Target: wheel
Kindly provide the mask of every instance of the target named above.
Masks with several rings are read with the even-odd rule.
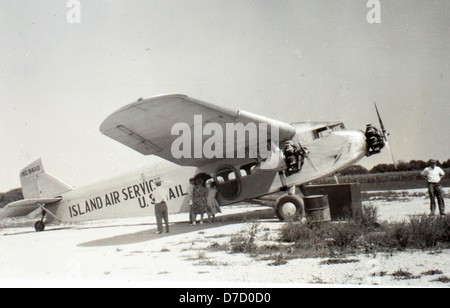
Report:
[[[275,210],[278,217],[281,221],[291,220],[297,218],[303,217],[304,213],[304,203],[302,198],[296,195],[290,195],[286,194],[279,197],[276,201],[275,206]]]
[[[44,231],[45,227],[45,223],[41,221],[37,221],[35,224],[35,229],[37,232],[41,232]]]

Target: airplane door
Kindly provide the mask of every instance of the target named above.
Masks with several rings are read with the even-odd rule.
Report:
[[[240,195],[241,189],[241,185],[239,177],[236,171],[233,167],[229,166],[220,166],[216,171],[214,175],[215,182],[217,183],[217,188],[219,195],[223,198],[227,200],[232,200],[236,198]]]

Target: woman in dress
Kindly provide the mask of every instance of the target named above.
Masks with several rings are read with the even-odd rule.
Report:
[[[193,221],[193,225],[197,224],[196,223],[196,220],[197,214],[201,214],[200,223],[201,225],[203,222],[203,217],[204,215],[207,211],[207,193],[208,191],[203,180],[204,179],[199,178],[195,180],[195,184],[193,188],[192,205]]]
[[[209,188],[208,187],[207,201],[208,211],[207,213],[210,220],[210,222],[214,222],[214,220],[216,213],[221,213],[220,205],[219,204],[216,198],[217,194],[216,182],[215,184],[214,180],[212,183],[211,181]]]

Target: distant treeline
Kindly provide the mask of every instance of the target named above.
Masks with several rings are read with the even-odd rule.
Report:
[[[7,204],[18,200],[22,200],[23,198],[22,189],[20,188],[15,188],[17,189],[13,189],[5,193],[0,193],[0,208],[2,208],[7,205]]]
[[[346,183],[352,182],[369,183],[389,182],[406,181],[416,181],[425,182],[425,179],[421,176],[421,171],[415,170],[411,171],[402,171],[377,173],[355,174],[337,174],[339,182]],[[336,178],[332,177],[327,177],[316,181],[322,183],[334,182]],[[443,169],[446,174],[443,180],[445,183],[450,177],[450,169]]]
[[[426,188],[426,181],[420,173],[429,165],[430,161],[413,160],[409,162],[399,161],[396,170],[393,164],[380,164],[375,166],[369,170],[359,165],[354,165],[347,168],[338,173],[334,176],[326,177],[314,182],[314,184],[335,184],[336,180],[340,183],[361,183],[361,187],[363,191],[372,190],[386,190],[403,189]],[[446,174],[441,183],[446,187],[450,186],[450,159],[442,163],[437,164],[443,169]]]
[[[416,160],[412,160],[408,162],[402,161],[397,162],[397,168],[396,170],[394,164],[379,164],[375,166],[369,170],[364,167],[360,165],[354,165],[349,167],[345,169],[340,172],[341,175],[350,175],[371,174],[393,172],[416,171],[421,171],[430,165],[430,161]],[[437,165],[444,169],[450,168],[450,158],[446,161],[441,163],[438,160]]]

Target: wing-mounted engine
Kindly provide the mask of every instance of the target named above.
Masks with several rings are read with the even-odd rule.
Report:
[[[281,144],[281,149],[275,145],[272,146],[272,151],[267,158],[262,161],[258,164],[257,169],[261,171],[269,171],[271,172],[276,171],[284,173],[285,176],[289,176],[297,173],[301,171],[306,158],[307,158],[308,153],[307,149],[303,147],[295,140],[287,140],[282,146]]]
[[[307,150],[300,145],[291,140],[287,140],[285,144],[283,151],[286,168],[285,172],[286,176],[291,176],[289,175],[295,174],[301,171],[307,154]]]

